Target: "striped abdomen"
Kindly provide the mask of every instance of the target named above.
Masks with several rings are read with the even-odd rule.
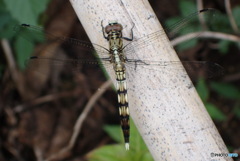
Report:
[[[129,148],[129,137],[130,133],[129,116],[129,109],[128,104],[127,87],[126,82],[125,71],[123,70],[119,71],[116,71],[117,81],[117,86],[118,104],[120,117],[120,121],[123,132],[125,142],[125,146],[128,151]]]

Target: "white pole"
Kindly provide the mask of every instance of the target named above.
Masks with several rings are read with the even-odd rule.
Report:
[[[165,160],[210,160],[214,159],[223,160],[231,160],[231,158],[217,157],[211,157],[211,153],[229,153],[213,122],[209,116],[205,108],[194,87],[189,86],[191,82],[188,77],[182,78],[185,74],[184,70],[180,71],[177,75],[172,75],[163,70],[154,70],[148,73],[144,72],[136,78],[132,77],[128,86],[130,87],[129,94],[130,114],[149,149],[152,155],[156,161]],[[133,30],[135,39],[163,29],[162,28],[148,1],[130,0],[70,0],[75,11],[89,37],[92,42],[103,46],[108,47],[107,41],[103,38],[102,34],[101,21],[103,20],[105,27],[109,21],[116,20],[125,27],[123,33],[125,37],[130,37],[130,30],[134,22],[135,25]],[[179,61],[177,55],[164,35],[142,49],[134,48],[135,53],[140,57],[152,58],[156,61]],[[174,88],[158,88],[154,82],[159,82],[165,81]],[[130,135],[130,151],[132,145]],[[174,87],[175,82],[179,85]],[[115,73],[110,73],[111,77]]]

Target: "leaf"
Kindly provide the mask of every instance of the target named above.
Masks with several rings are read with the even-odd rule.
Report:
[[[25,61],[30,57],[36,43],[39,43],[44,42],[45,39],[42,34],[40,34],[37,32],[32,32],[28,30],[27,30],[20,25],[16,25],[11,29],[15,31],[15,35],[14,48],[16,54],[17,62],[20,68],[20,69],[24,70],[26,68]]]
[[[229,50],[230,45],[232,42],[225,40],[221,40],[218,45],[219,47],[220,53],[223,55],[227,54]]]
[[[192,12],[197,10],[196,5],[193,1],[185,0],[181,0],[179,6],[180,11],[182,16],[187,17],[185,16],[189,16],[187,15]]]
[[[225,114],[220,111],[214,104],[208,103],[205,105],[208,112],[212,119],[219,121],[225,121],[226,119],[226,118]]]
[[[110,134],[110,136],[116,140],[121,140],[122,144],[108,145],[104,146],[97,149],[89,153],[87,156],[90,161],[129,161],[127,160],[136,161],[153,161],[153,159],[146,146],[137,130],[132,121],[130,121],[131,125],[130,136],[130,150],[128,151],[125,150],[125,147],[123,143],[123,139],[116,139],[117,135],[121,135],[122,136],[118,138],[123,138],[122,133],[121,131],[119,134],[120,129],[119,125],[118,128],[115,126],[105,126],[105,128],[106,132]]]
[[[206,85],[206,81],[205,83],[204,79],[199,79],[199,81],[197,83],[196,88],[200,97],[204,103],[205,102],[206,102],[209,97],[209,91]]]
[[[0,11],[0,21],[1,19],[0,24],[0,31],[11,19],[11,17],[8,13],[1,10]]]
[[[13,27],[17,22],[13,19],[11,19],[5,24],[4,25],[1,29],[0,32],[0,37],[3,38],[9,39],[14,37],[15,35],[15,33],[13,31]]]
[[[196,32],[203,31],[204,29],[199,20],[199,16],[202,16],[204,19],[204,21],[207,26],[211,26],[212,24],[213,18],[216,13],[216,10],[212,9],[207,10],[204,12],[200,12],[195,10],[195,12],[186,12],[186,9],[183,11],[187,13],[182,14],[182,18],[178,17],[172,18],[166,21],[167,26],[171,26],[168,24],[172,23],[173,25],[178,24],[178,25],[181,24],[180,26],[185,26],[181,28],[177,27],[176,28],[180,30],[171,31],[168,35],[171,38],[169,39],[174,38],[187,35],[187,34]],[[201,33],[198,33],[200,34],[190,40],[186,42],[182,43],[177,46],[177,49],[181,51],[186,49],[194,47],[197,43],[198,42],[197,37],[199,37]],[[181,3],[185,6],[194,5],[193,3],[188,1],[185,1]],[[182,24],[180,23],[178,22],[182,22]],[[169,27],[170,29],[173,27]],[[173,23],[174,21],[175,23],[175,24]]]
[[[169,28],[173,25],[182,20],[183,19],[179,16],[175,16],[177,17],[168,18],[164,23],[164,28]]]
[[[180,52],[193,47],[197,45],[198,40],[196,39],[192,39],[190,40],[183,42],[185,43],[178,44],[176,48],[177,48],[177,52]]]
[[[213,90],[216,91],[216,92],[224,97],[231,99],[239,99],[240,97],[240,90],[236,87],[230,84],[222,83],[212,82],[210,85]]]
[[[211,23],[210,28],[211,30],[219,32],[223,32],[230,33],[232,31],[231,28],[228,17],[226,14],[222,14],[221,12],[217,11],[216,11],[214,15],[210,20],[209,18],[210,22],[210,25]]]
[[[233,16],[235,20],[235,22],[236,22],[238,27],[240,27],[239,16],[240,18],[240,6],[236,6],[238,7],[233,8],[232,13],[233,11]]]
[[[122,145],[107,145],[90,152],[87,156],[87,157],[89,160],[90,161],[126,161],[124,160],[128,159],[128,154]]]
[[[148,150],[145,143],[144,142],[135,125],[131,119],[131,125],[130,136],[131,134],[130,143],[130,147],[132,150],[137,152],[142,151],[148,151]]]
[[[12,38],[14,34],[12,28],[13,24],[17,24],[16,23],[7,10],[5,5],[2,0],[1,2],[0,0],[0,21],[1,19],[0,24],[0,37],[3,38],[8,38],[6,39]]]
[[[37,24],[39,15],[45,10],[49,1],[50,0],[40,0],[42,1],[36,0],[4,0],[5,3],[8,10],[14,18],[18,21],[22,23],[27,23],[35,25]]]
[[[108,135],[115,141],[119,143],[123,143],[123,140],[121,134],[122,133],[121,129],[119,125],[105,125],[104,127],[104,131],[107,132]]]
[[[24,70],[26,68],[25,64],[26,58],[30,57],[30,56],[32,52],[34,47],[34,43],[32,42],[27,41],[21,37],[17,37],[16,41],[14,43],[14,49],[16,54],[17,54],[16,56],[17,62],[21,70]]]

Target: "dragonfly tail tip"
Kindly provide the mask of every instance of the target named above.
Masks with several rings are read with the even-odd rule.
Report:
[[[129,143],[125,143],[125,146],[126,150],[129,150]]]

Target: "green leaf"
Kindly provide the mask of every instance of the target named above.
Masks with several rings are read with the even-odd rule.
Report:
[[[128,151],[125,150],[125,147],[123,143],[123,139],[118,139],[123,138],[122,133],[121,131],[120,133],[120,126],[116,127],[117,126],[109,126],[109,125],[104,128],[106,131],[113,139],[118,141],[121,140],[121,144],[109,145],[104,146],[97,149],[88,154],[87,158],[91,161],[129,161],[127,160],[136,161],[153,161],[153,159],[146,146],[131,119],[130,123],[131,125],[130,134],[130,150]],[[115,137],[120,137],[118,138]]]
[[[212,82],[210,85],[213,90],[216,91],[216,92],[224,97],[231,99],[239,99],[240,97],[240,90],[236,87],[230,84],[222,83]]]
[[[172,28],[170,27],[183,19],[179,16],[175,16],[177,17],[168,18],[164,23],[164,27],[165,29]]]
[[[15,36],[15,32],[13,32],[14,25],[18,22],[15,21],[17,20],[11,19],[5,24],[4,25],[1,29],[0,32],[0,37],[3,38],[10,39],[14,37]]]
[[[14,18],[18,21],[22,23],[27,23],[35,25],[37,24],[39,15],[45,10],[49,1],[50,0],[40,0],[42,1],[36,0],[4,0],[5,3],[8,10]]]
[[[228,17],[226,14],[222,14],[221,12],[217,11],[215,12],[213,17],[209,19],[211,26],[210,24],[210,29],[214,31],[221,32],[229,33],[232,32],[231,26],[230,25]]]
[[[190,15],[188,14],[194,11],[197,11],[196,5],[193,1],[185,0],[181,0],[179,6],[180,11],[182,16],[185,16],[183,17]]]
[[[207,87],[206,82],[205,83],[204,79],[199,79],[197,83],[196,88],[198,92],[198,93],[201,98],[203,102],[206,102],[209,97],[209,91]]]
[[[212,119],[216,120],[217,121],[225,121],[226,119],[226,118],[225,114],[220,111],[214,104],[208,103],[206,104],[205,105],[207,110]]]
[[[40,43],[45,41],[45,38],[41,31],[42,30],[33,30],[23,27],[20,25],[15,25],[12,29],[14,32],[15,30],[15,37],[14,42],[13,44],[16,55],[17,62],[21,70],[23,70],[26,68],[25,61],[30,57],[36,43]],[[41,29],[43,28],[38,28]]]
[[[204,29],[200,23],[199,19],[199,12],[195,10],[194,11],[196,12],[185,11],[188,9],[184,9],[184,6],[195,6],[194,3],[193,3],[189,1],[185,1],[181,2],[182,6],[179,7],[183,9],[180,10],[184,10],[184,12],[181,19],[178,17],[172,18],[166,21],[167,26],[169,26],[166,31],[170,31],[168,35],[172,38],[174,37],[175,38],[181,36],[186,35],[190,33],[198,32],[204,30]],[[198,42],[197,37],[201,36],[200,35],[200,32],[198,36],[197,34],[196,37],[192,38],[192,39],[178,45],[177,48],[177,49],[181,51],[186,49],[194,47],[197,43]],[[216,11],[214,10],[209,10],[205,12],[201,12],[201,14],[200,15],[203,16],[205,22],[207,26],[211,26],[212,24],[213,18],[216,13]],[[172,23],[175,28],[170,26],[170,23]],[[196,7],[191,7],[194,8]],[[177,28],[176,26],[177,24]]]
[[[1,19],[0,24],[0,36],[1,38],[5,38],[9,39],[13,37],[14,34],[12,28],[13,24],[17,23],[16,22],[11,16],[6,8],[5,3],[4,5],[3,1],[0,1],[0,21]]]
[[[132,151],[139,152],[144,151],[148,151],[148,150],[145,143],[144,142],[141,136],[132,120],[130,122],[131,129],[130,130],[130,148]],[[142,158],[142,155],[141,156]]]
[[[10,13],[9,15],[7,12],[5,12],[0,10],[0,21],[1,19],[0,24],[0,31],[11,19]]]
[[[235,22],[236,22],[238,27],[240,27],[239,16],[240,18],[240,6],[236,6],[238,7],[233,8],[232,13],[233,11],[233,16],[235,20]]]
[[[16,41],[14,43],[14,48],[16,55],[17,53],[16,58],[17,62],[21,70],[24,70],[26,68],[25,63],[26,59],[29,58],[32,52],[34,47],[34,43],[32,42],[27,41],[21,37],[17,37]]]
[[[107,132],[108,135],[114,140],[119,143],[122,143],[123,142],[122,135],[121,136],[122,132],[121,129],[119,125],[105,125],[104,127],[104,131]]]
[[[14,28],[15,34],[18,36],[20,36],[26,40],[30,42],[41,43],[45,42],[46,40],[44,33],[43,35],[44,31],[44,28],[36,26],[31,26],[35,29],[30,28],[23,27],[20,25],[15,25]],[[38,28],[36,29],[34,28]]]
[[[219,50],[222,55],[224,55],[228,53],[230,45],[232,42],[226,40],[222,40],[220,41],[218,47],[219,45]]]
[[[90,161],[123,161],[128,160],[128,155],[129,155],[126,151],[122,145],[107,145],[93,151],[87,155],[87,157],[89,160]]]
[[[177,45],[176,48],[177,48],[177,52],[180,52],[193,47],[196,46],[196,45],[198,41],[197,39],[193,39],[189,40]]]

